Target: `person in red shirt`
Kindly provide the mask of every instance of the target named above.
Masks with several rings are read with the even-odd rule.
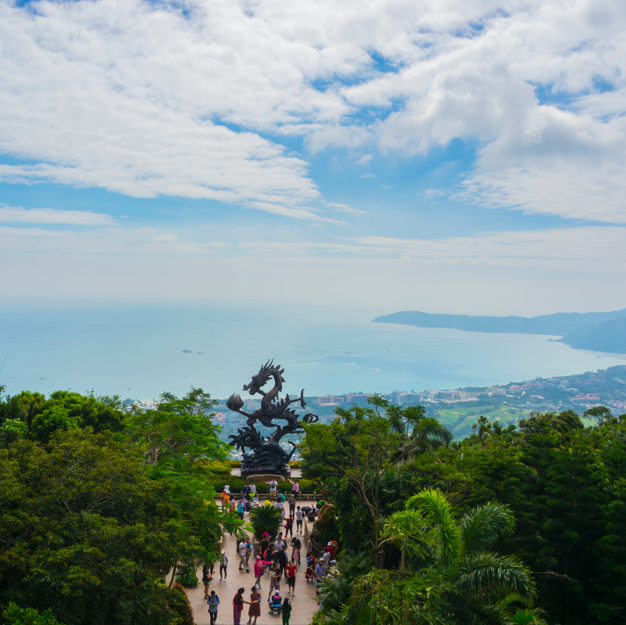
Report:
[[[292,596],[295,596],[295,583],[296,579],[297,567],[293,560],[290,560],[289,564],[285,567],[286,573],[286,578],[288,589],[288,593],[292,594]]]
[[[332,561],[335,557],[336,546],[333,541],[327,543],[327,551],[330,552],[330,558]]]

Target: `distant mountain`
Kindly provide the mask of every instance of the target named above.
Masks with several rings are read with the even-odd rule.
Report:
[[[562,341],[572,347],[617,353],[626,353],[626,309],[618,311],[595,313],[558,313],[530,318],[513,316],[503,317],[432,314],[415,311],[406,311],[378,317],[372,321],[378,323],[392,323],[427,328],[448,328],[466,331],[498,333],[522,333],[556,335],[564,337]]]
[[[560,341],[574,348],[615,353],[626,353],[626,317],[619,317],[600,324],[589,325],[576,330],[570,333]]]

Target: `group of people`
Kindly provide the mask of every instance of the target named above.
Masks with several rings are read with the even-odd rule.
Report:
[[[307,567],[305,573],[305,579],[307,583],[314,583],[319,584],[328,575],[331,570],[337,563],[335,556],[336,551],[338,546],[335,540],[329,541],[322,551],[316,555],[314,540],[310,538],[307,550]]]
[[[222,505],[235,513],[243,520],[245,512],[249,512],[254,506],[265,505],[278,507],[284,520],[284,536],[282,530],[271,543],[269,534],[265,533],[260,541],[260,555],[256,555],[253,567],[255,580],[248,600],[244,598],[245,588],[239,588],[232,601],[234,625],[240,625],[245,605],[248,604],[248,625],[254,625],[261,613],[261,601],[262,579],[266,574],[269,581],[269,590],[267,598],[269,613],[282,615],[283,625],[288,625],[292,610],[290,598],[281,596],[281,582],[284,577],[286,584],[286,594],[295,597],[297,568],[301,561],[302,540],[296,534],[303,534],[303,521],[305,517],[311,518],[310,514],[313,509],[312,521],[317,513],[316,505],[299,507],[296,502],[299,491],[299,482],[289,480],[292,486],[292,492],[288,500],[283,493],[277,493],[277,480],[269,480],[270,496],[262,505],[259,501],[255,483],[246,484],[239,499],[235,501],[227,484],[221,495]],[[203,568],[203,580],[205,588],[205,598],[210,616],[211,625],[215,625],[220,602],[219,595],[213,590],[209,592],[209,584],[213,578],[214,564],[210,563]],[[253,552],[253,547],[249,538],[244,538],[238,543],[239,571],[250,572],[250,558]],[[223,549],[219,557],[220,571],[220,580],[227,580],[228,557]],[[287,553],[287,537],[291,537],[291,558]]]

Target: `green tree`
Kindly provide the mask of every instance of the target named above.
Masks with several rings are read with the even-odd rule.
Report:
[[[216,461],[226,461],[230,455],[230,448],[219,439],[220,428],[213,423],[213,408],[217,402],[201,389],[192,388],[182,399],[170,393],[163,393],[160,402],[155,409],[143,410],[135,408],[127,417],[125,435],[139,447],[151,469],[149,473],[153,478],[168,483],[172,503],[178,508],[185,522],[183,526],[191,537],[196,537],[199,543],[195,556],[206,560],[215,557],[215,546],[224,530],[233,532],[243,524],[236,516],[216,506],[211,465]]]
[[[22,607],[41,611],[50,610],[65,625],[93,625],[113,623],[140,625],[171,623],[176,614],[168,606],[173,593],[162,581],[176,562],[192,560],[199,542],[185,530],[179,511],[171,502],[169,484],[146,477],[143,461],[135,446],[102,434],[94,434],[90,428],[53,433],[46,447],[21,438],[0,453],[0,602],[6,605],[11,601]]]
[[[6,609],[2,612],[3,622],[7,625],[62,625],[56,619],[52,611],[48,609],[41,613],[35,609],[29,608],[22,608],[13,602],[10,602]]]

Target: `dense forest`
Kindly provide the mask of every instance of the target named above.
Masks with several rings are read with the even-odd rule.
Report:
[[[615,419],[604,406],[587,411],[586,416],[595,417],[597,425],[585,428],[575,412],[536,414],[507,428],[480,418],[472,435],[461,442],[452,442],[450,433],[436,420],[425,416],[422,407],[401,408],[375,397],[368,408],[337,409],[338,416],[330,425],[308,425],[303,448],[303,474],[309,478],[323,477],[329,504],[319,520],[324,539],[339,538],[339,564],[320,587],[321,609],[315,620],[316,624],[364,623],[501,624],[545,623],[567,625],[626,622],[626,415]]]
[[[118,397],[94,397],[66,391],[53,392],[49,397],[26,391],[12,397],[0,396],[0,612],[3,622],[13,625],[95,625],[100,624],[193,625],[193,616],[182,587],[176,583],[190,568],[194,573],[198,562],[215,558],[215,545],[224,531],[235,531],[240,521],[214,504],[212,487],[215,467],[229,456],[229,448],[218,439],[218,428],[212,423],[213,400],[200,389],[193,389],[182,400],[166,392],[156,410],[125,408]]]
[[[575,412],[533,414],[514,427],[479,419],[471,436],[460,442],[436,419],[426,416],[422,406],[401,407],[371,396],[368,407],[339,408],[331,423],[307,425],[301,444],[303,483],[322,484],[325,503],[315,527],[324,541],[338,540],[337,563],[319,585],[320,608],[314,624],[561,624],[618,623],[626,621],[626,415],[616,419],[602,406],[586,412],[597,424],[586,429]],[[215,402],[199,388],[180,399],[166,392],[155,410],[123,406],[119,399],[59,391],[47,397],[29,392],[0,397],[0,605],[3,622],[13,625],[192,624],[193,618],[178,579],[215,556],[215,545],[224,531],[237,531],[241,521],[214,505],[214,489],[229,453],[211,416]]]

